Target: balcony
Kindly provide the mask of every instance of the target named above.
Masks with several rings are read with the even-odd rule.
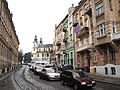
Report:
[[[65,36],[64,35],[63,42],[67,42],[67,37]]]
[[[92,6],[90,4],[86,6],[85,9],[85,14],[90,15],[92,15]]]
[[[77,36],[77,38],[80,38],[82,34],[89,33],[89,28],[88,27],[84,27],[84,28],[80,30],[80,32]]]
[[[100,45],[110,42],[109,39],[109,37],[105,34],[101,36],[98,36],[96,39],[95,45]]]
[[[63,32],[66,32],[67,31],[67,27],[64,27],[63,30]]]
[[[81,43],[80,41],[78,45],[76,45],[77,51],[78,52],[82,52],[80,51],[86,50],[90,48],[89,39],[84,39]]]
[[[62,46],[61,50],[64,51],[65,49],[65,45],[62,45]]]
[[[73,27],[76,27],[78,24],[78,20],[76,20],[78,19],[74,20]]]
[[[116,41],[120,40],[120,32],[116,32],[118,33],[112,33],[111,35],[111,39],[112,41]]]
[[[56,46],[60,46],[61,44],[61,42],[59,41],[57,41]]]

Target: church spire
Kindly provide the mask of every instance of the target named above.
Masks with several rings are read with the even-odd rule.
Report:
[[[42,38],[40,38],[40,43],[42,46]]]
[[[35,37],[34,42],[37,43],[38,43],[36,34]]]

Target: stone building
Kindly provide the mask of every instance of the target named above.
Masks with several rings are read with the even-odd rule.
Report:
[[[93,44],[92,39],[92,35],[91,37],[92,31],[92,18],[91,5],[90,0],[81,0],[73,13],[74,19],[74,23],[73,23],[75,38],[74,37],[75,41],[75,58],[76,56],[75,61],[76,59],[75,63],[76,61],[75,66],[76,66],[80,68],[85,71],[90,72],[90,66],[91,58],[90,53],[91,55],[92,42]]]
[[[78,27],[80,31],[79,32],[76,36],[75,41],[76,60],[76,64],[85,70],[86,70],[85,67],[87,66],[89,71],[90,68],[90,72],[94,72],[106,75],[115,76],[120,76],[120,35],[120,1],[118,0],[81,0],[78,5],[77,9],[75,10],[73,14],[75,23],[73,24],[74,28]]]
[[[93,28],[94,44],[94,48],[93,50],[94,52],[93,56],[92,56],[94,60],[91,63],[91,69],[93,69],[94,68],[96,73],[101,73],[106,75],[119,76],[120,76],[120,0],[93,0],[92,5],[92,12]]]
[[[42,38],[41,37],[39,42],[38,43],[37,36],[35,36],[35,38],[33,42],[33,48],[31,53],[32,55],[32,61],[41,61],[41,63],[50,63],[51,57],[51,53],[53,45],[54,44],[43,44]]]
[[[18,48],[19,42],[18,37],[15,30],[14,24],[12,18],[12,13],[11,15],[10,11],[8,7],[8,4],[6,0],[0,0],[0,74],[1,76],[4,72],[5,73],[10,70],[15,69],[13,68],[17,67],[18,63]]]
[[[74,37],[73,24],[73,14],[72,14],[74,11],[76,7],[75,8],[73,3],[72,5],[68,10],[68,11],[67,15],[68,13],[66,25],[64,26],[65,28],[63,29],[67,29],[65,33],[66,40],[65,43],[65,48],[64,52],[65,50],[64,54],[65,52],[64,56],[65,64],[70,64],[74,66],[75,63],[74,60],[75,62],[74,58],[75,60],[74,55],[75,50],[74,47]]]
[[[65,45],[63,42],[64,35],[63,30],[63,23],[64,19],[58,24],[60,25],[55,25],[55,32],[54,30],[55,34],[55,40],[54,38],[55,46],[54,48],[55,52],[55,61],[58,66],[59,66],[64,63],[63,60],[64,59],[63,50],[65,49],[64,45]]]
[[[120,0],[81,0],[78,4],[78,6],[69,8],[68,11],[69,12],[67,18],[66,17],[67,25],[64,29],[64,25],[62,21],[63,26],[64,30],[63,28],[64,35],[62,35],[68,38],[64,38],[63,41],[65,44],[65,49],[62,54],[64,54],[64,64],[72,64],[76,67],[78,67],[84,70],[85,71],[93,73],[98,73],[111,76],[120,76]],[[57,42],[59,38],[56,38],[56,40]],[[59,45],[61,45],[61,42],[59,42]],[[59,32],[61,31],[59,30],[58,30]]]

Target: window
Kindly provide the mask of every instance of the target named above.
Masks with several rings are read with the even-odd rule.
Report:
[[[0,55],[1,53],[2,49],[1,51],[2,47],[1,42],[0,45]]]
[[[80,10],[80,17],[82,17],[82,10]]]
[[[72,16],[70,16],[70,25],[72,22]]]
[[[77,55],[78,59],[78,63],[80,64],[80,55],[79,54]]]
[[[116,75],[116,72],[115,67],[111,67],[111,69],[112,75]]]
[[[96,73],[96,68],[94,68],[94,72]]]
[[[110,60],[115,60],[116,59],[115,54],[115,52],[112,47],[109,48],[110,52]]]
[[[109,0],[110,11],[111,9],[112,11],[112,0]]]
[[[36,56],[39,57],[39,54]]]
[[[105,34],[105,24],[101,24],[97,26],[98,33],[98,37],[104,36]]]
[[[68,65],[69,63],[69,53],[68,55]]]
[[[108,69],[109,68],[105,67],[105,74],[108,75]]]
[[[47,57],[49,57],[49,54],[47,52]]]
[[[105,61],[108,60],[107,48],[105,45],[104,50],[104,59]]]
[[[95,51],[94,54],[94,62],[97,62],[97,55]]]
[[[97,5],[96,6],[96,17],[98,17],[104,13],[103,2]]]
[[[91,33],[92,39],[92,43],[94,43],[94,33],[93,32]]]
[[[115,33],[116,31],[116,24],[113,20],[112,25],[112,33]]]
[[[44,53],[42,53],[42,57],[44,57]]]
[[[88,20],[85,20],[85,27],[88,27]]]

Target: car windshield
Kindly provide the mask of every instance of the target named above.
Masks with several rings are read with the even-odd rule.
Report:
[[[47,73],[55,73],[54,69],[47,69]]]
[[[82,72],[74,72],[73,75],[73,77],[83,77],[81,78],[86,77],[88,76],[84,73]]]
[[[80,75],[78,73],[74,72],[73,75],[73,77],[78,78],[76,77],[80,77]]]

